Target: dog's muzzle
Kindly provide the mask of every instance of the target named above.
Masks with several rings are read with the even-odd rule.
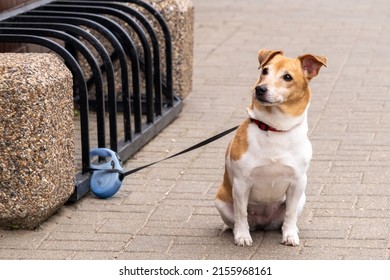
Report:
[[[267,85],[263,85],[258,85],[255,87],[255,91],[256,97],[260,102],[270,103],[269,102],[266,97],[268,90]]]

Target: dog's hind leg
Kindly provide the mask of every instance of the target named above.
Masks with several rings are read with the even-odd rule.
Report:
[[[233,206],[232,202],[227,202],[222,200],[218,198],[216,198],[215,203],[215,205],[220,214],[222,219],[228,228],[233,229],[234,225],[234,213]]]
[[[226,166],[224,175],[223,180],[217,192],[215,201],[215,205],[220,214],[222,219],[226,225],[228,227],[232,229],[234,228],[234,213],[232,193],[232,186],[230,182],[227,170]]]

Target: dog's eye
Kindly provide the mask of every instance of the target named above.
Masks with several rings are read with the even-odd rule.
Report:
[[[289,82],[293,80],[292,76],[289,74],[285,74],[283,77],[283,79],[287,82]]]
[[[268,75],[268,68],[264,68],[262,71],[262,75]]]

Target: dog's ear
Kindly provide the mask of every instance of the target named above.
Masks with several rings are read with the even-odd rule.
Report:
[[[279,50],[269,50],[263,49],[258,52],[259,69],[269,62],[275,55],[279,54],[283,54],[283,51]]]
[[[298,58],[301,62],[302,68],[304,71],[306,76],[310,79],[318,75],[319,71],[322,66],[326,67],[327,59],[326,57],[313,55],[309,54],[304,54],[306,55],[299,56]]]

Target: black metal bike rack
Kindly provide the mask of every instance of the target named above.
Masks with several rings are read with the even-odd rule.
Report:
[[[90,150],[91,138],[97,139],[97,147],[108,147],[118,153],[122,160],[126,160],[177,117],[182,108],[182,101],[173,93],[172,80],[172,44],[169,30],[166,23],[160,13],[148,3],[138,0],[117,0],[113,1],[101,0],[41,0],[0,15],[0,42],[36,44],[48,48],[63,59],[73,75],[74,100],[80,112],[82,169],[75,175],[75,190],[69,201],[74,202],[84,195],[89,189]],[[164,45],[161,46],[149,17],[157,23],[164,36]],[[90,109],[96,112],[97,135],[90,135],[90,128],[93,121],[90,117]],[[123,140],[118,135],[118,117],[123,118]],[[106,143],[106,111],[108,114],[109,144]],[[89,74],[80,63],[82,58],[88,66]],[[148,13],[147,17],[137,9],[141,8]],[[101,42],[101,38],[110,43],[108,47]],[[119,64],[118,71],[113,70],[115,62]],[[160,69],[164,58],[165,69]],[[120,87],[115,86],[119,79]],[[165,50],[161,57],[161,49]],[[134,5],[123,5],[127,3]]]

